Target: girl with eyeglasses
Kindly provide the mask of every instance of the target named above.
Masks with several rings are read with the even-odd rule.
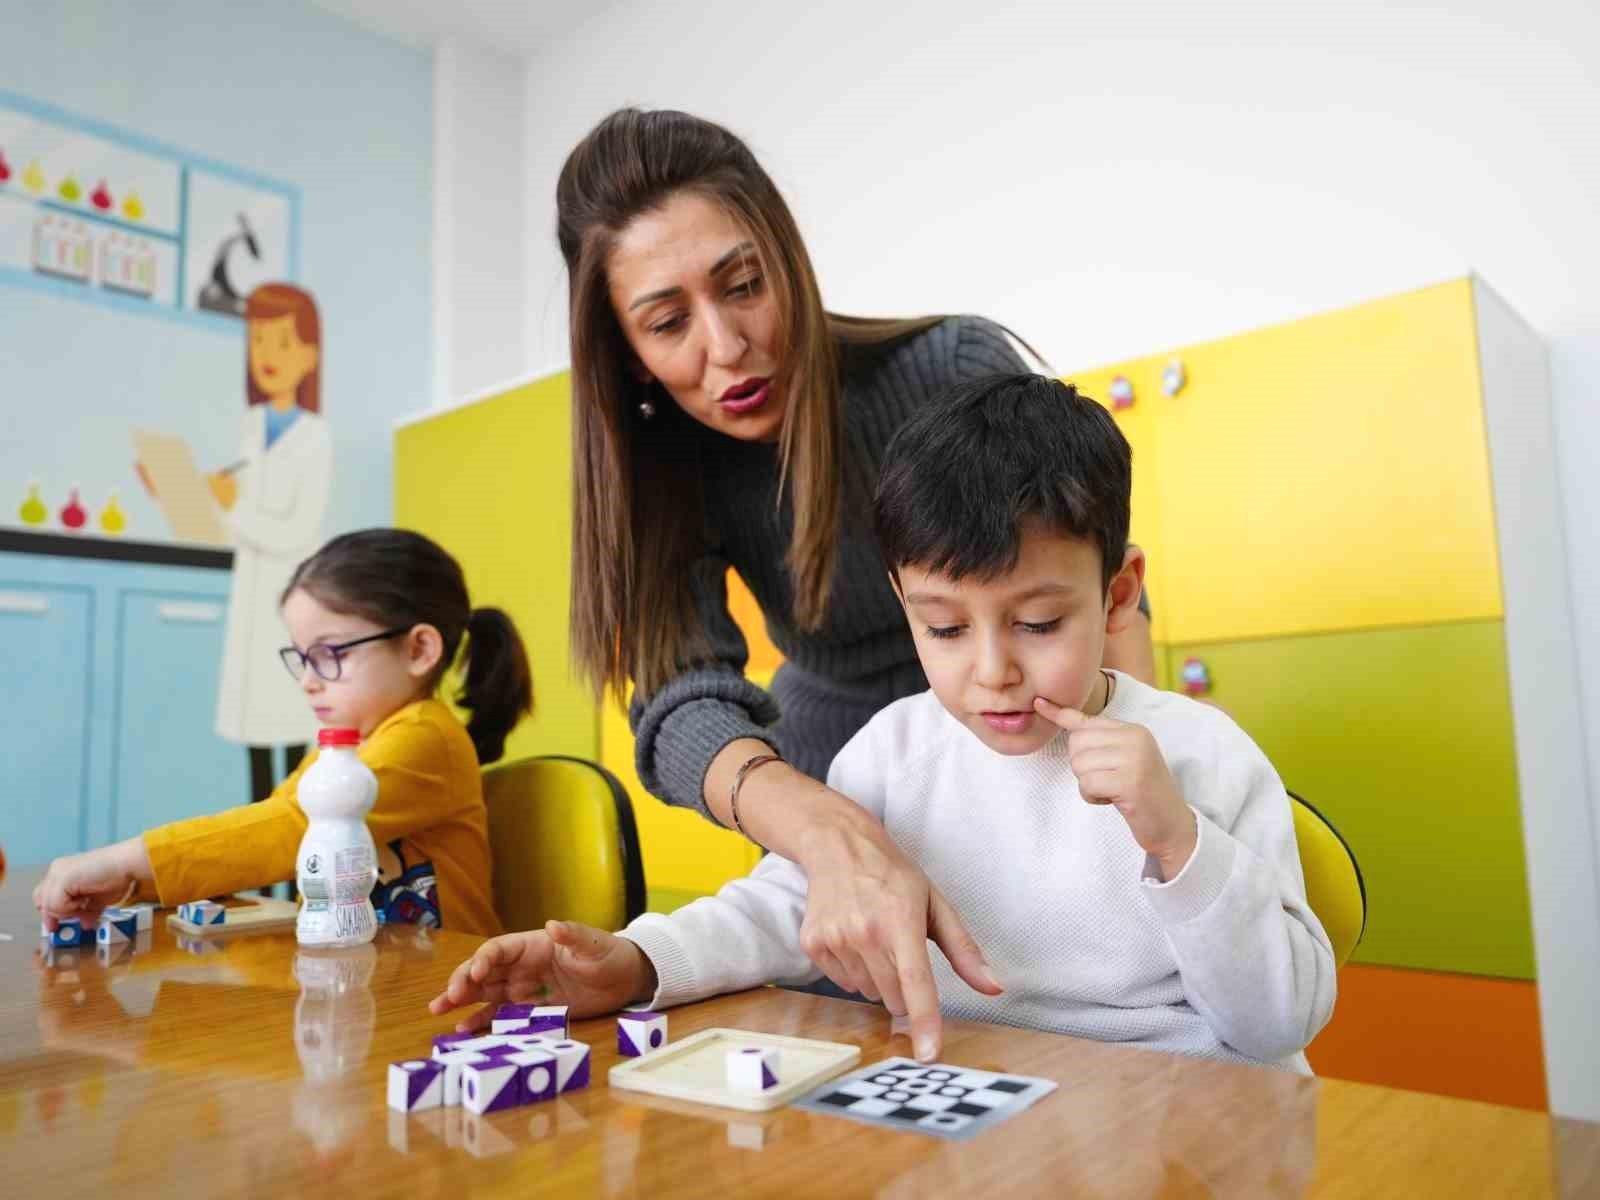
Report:
[[[278,652],[321,725],[357,729],[363,738],[358,754],[379,780],[378,800],[366,819],[379,849],[380,875],[372,901],[389,922],[442,926],[488,937],[502,932],[492,904],[491,857],[479,766],[499,759],[510,730],[532,709],[532,685],[525,650],[510,617],[497,608],[471,608],[460,564],[431,540],[407,530],[373,529],[337,537],[299,565],[282,595],[279,610],[293,642]],[[263,802],[161,826],[120,843],[53,861],[33,897],[47,924],[69,917],[90,920],[132,892],[168,906],[293,878],[298,845],[308,823],[296,800],[299,780],[317,756],[314,752]],[[465,726],[436,694],[444,673],[459,660],[462,685],[454,700],[471,714]]]

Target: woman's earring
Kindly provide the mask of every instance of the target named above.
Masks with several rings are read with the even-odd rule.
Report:
[[[656,413],[655,405],[651,401],[647,400],[639,404],[638,409],[641,416],[645,421],[649,421],[653,419]]]

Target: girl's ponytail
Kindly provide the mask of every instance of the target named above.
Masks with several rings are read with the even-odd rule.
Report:
[[[455,701],[471,713],[467,726],[481,766],[490,764],[502,757],[506,738],[522,716],[533,711],[533,685],[524,645],[510,617],[502,610],[490,607],[471,610],[466,626],[467,638],[463,655],[464,681]]]

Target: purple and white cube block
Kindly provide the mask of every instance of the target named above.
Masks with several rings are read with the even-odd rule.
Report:
[[[555,1033],[562,1037],[568,1036],[568,1006],[542,1006],[515,1004],[500,1005],[491,1023],[491,1032],[495,1034],[518,1033],[522,1034]]]
[[[86,932],[79,918],[64,918],[59,921],[55,930],[50,930],[41,924],[41,937],[48,939],[51,948],[75,949],[95,941],[93,933]]]
[[[759,1094],[776,1086],[779,1081],[779,1053],[777,1049],[768,1047],[748,1047],[727,1051],[725,1064],[727,1086],[735,1092]]]
[[[559,1064],[557,1057],[547,1050],[539,1049],[520,1052],[499,1061],[517,1066],[522,1071],[521,1080],[523,1103],[534,1103],[555,1098],[558,1092],[558,1080]]]
[[[444,1068],[434,1060],[415,1059],[389,1064],[387,1106],[398,1111],[411,1112],[440,1107],[443,1101],[444,1087]]]
[[[446,1053],[465,1051],[485,1053],[492,1049],[503,1046],[506,1039],[489,1035],[440,1035],[434,1039],[433,1056],[437,1058]],[[442,1037],[458,1037],[462,1039],[440,1045]]]
[[[481,1035],[471,1032],[449,1032],[436,1035],[432,1038],[433,1057],[461,1049],[463,1044],[478,1039]]]
[[[462,1073],[465,1067],[487,1065],[497,1061],[486,1054],[470,1051],[452,1051],[443,1053],[436,1052],[432,1060],[443,1068],[443,1085],[442,1106],[455,1107],[461,1104]]]
[[[461,1106],[468,1111],[479,1114],[516,1107],[524,1103],[522,1078],[525,1068],[504,1059],[495,1059],[486,1063],[462,1066],[461,1076]]]
[[[540,1049],[553,1055],[557,1061],[557,1091],[562,1092],[573,1091],[587,1086],[590,1082],[591,1066],[589,1045],[569,1039],[547,1039],[541,1044]]]
[[[628,1057],[637,1057],[659,1048],[667,1043],[667,1017],[661,1013],[646,1011],[629,1011],[618,1014],[617,1023],[617,1046],[619,1054]]]

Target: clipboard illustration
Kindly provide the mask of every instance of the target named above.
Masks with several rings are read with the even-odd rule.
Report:
[[[132,433],[138,459],[148,474],[156,493],[155,498],[167,519],[175,539],[213,545],[229,545],[230,541],[204,477],[198,469],[187,442],[181,437],[136,428]]]

